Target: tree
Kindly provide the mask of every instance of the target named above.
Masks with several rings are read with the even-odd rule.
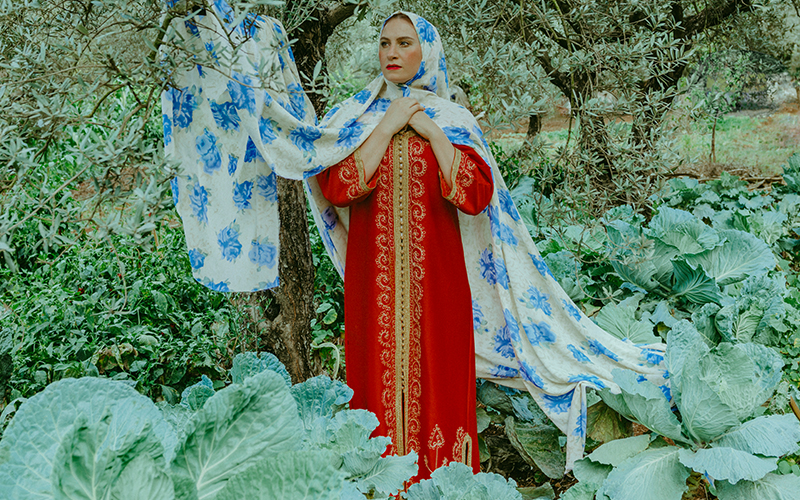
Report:
[[[172,209],[166,201],[170,174],[160,149],[161,131],[153,126],[152,114],[158,113],[160,93],[170,84],[170,72],[194,67],[198,56],[185,49],[172,68],[159,62],[159,49],[170,23],[192,16],[206,5],[205,0],[173,1],[165,16],[162,0],[45,0],[20,2],[0,2],[0,32],[2,36],[0,74],[1,133],[0,162],[5,167],[0,177],[0,250],[5,264],[13,269],[37,264],[29,258],[39,245],[67,249],[72,243],[62,229],[71,224],[100,238],[112,233],[131,233],[146,249],[153,245],[153,230]],[[244,300],[258,303],[267,314],[268,326],[262,333],[265,341],[287,367],[296,382],[314,375],[308,348],[311,342],[309,322],[314,316],[314,274],[308,237],[305,199],[301,182],[281,180],[278,185],[281,223],[281,286],[276,290],[256,294]],[[324,60],[326,43],[333,30],[367,2],[331,2],[291,1],[279,8],[273,2],[253,1],[235,2],[238,13],[268,13],[285,21],[301,73],[311,76],[317,63]],[[57,202],[88,177],[91,181],[80,208],[66,213]],[[55,192],[37,190],[44,176],[55,173],[70,172]],[[19,227],[39,222],[42,237],[38,242],[23,241]],[[118,206],[136,206],[122,218],[120,212],[101,209],[107,201]],[[318,95],[310,95],[319,114],[325,105]]]
[[[572,116],[580,125],[576,149],[567,178],[571,191],[577,186],[585,195],[576,200],[574,192],[567,197],[578,210],[583,202],[594,208],[595,214],[610,206],[624,203],[646,206],[652,190],[641,186],[656,185],[665,165],[658,146],[663,140],[662,122],[677,93],[677,84],[684,70],[693,59],[693,52],[707,30],[730,23],[737,15],[754,10],[758,6],[753,0],[718,0],[700,3],[679,0],[667,1],[547,0],[540,2],[503,2],[492,0],[473,2],[450,0],[433,4],[421,1],[420,6],[453,41],[470,51],[484,54],[482,68],[491,63],[509,45],[523,48],[529,62],[534,62],[569,103]],[[632,123],[629,127],[620,126],[617,116],[628,115]],[[530,113],[530,131],[537,131],[535,113]],[[508,84],[530,86],[530,82],[511,79]],[[529,78],[534,74],[531,70],[518,72],[520,77]],[[592,180],[589,187],[580,186],[587,176]],[[466,25],[472,28],[469,32],[461,28]]]

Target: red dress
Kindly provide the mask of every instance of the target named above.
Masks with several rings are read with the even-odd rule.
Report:
[[[419,454],[419,473],[414,481],[428,478],[433,470],[452,461],[463,462],[479,472],[475,403],[475,362],[471,296],[462,248],[457,209],[474,216],[489,204],[493,186],[490,168],[471,147],[457,146],[452,173],[453,189],[444,182],[430,143],[408,128],[395,135],[372,179],[366,179],[359,150],[317,176],[323,195],[335,205],[351,207],[345,268],[345,341],[347,384],[355,391],[349,407],[373,411],[381,422],[375,434],[389,436],[394,444],[387,452],[404,455],[413,450]]]

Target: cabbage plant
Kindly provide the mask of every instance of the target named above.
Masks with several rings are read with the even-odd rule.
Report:
[[[416,454],[382,456],[390,440],[384,436],[369,437],[379,424],[375,415],[367,411],[344,409],[353,392],[345,385],[321,375],[293,386],[284,367],[270,354],[259,356],[249,353],[235,357],[231,374],[232,384],[216,392],[207,377],[183,392],[181,405],[156,404],[122,382],[98,378],[64,379],[54,383],[21,405],[0,441],[0,492],[13,499],[138,500],[326,499],[337,500],[385,498],[400,491],[417,470]],[[520,499],[514,483],[491,477],[493,498]],[[458,472],[437,472],[437,476],[446,478]]]
[[[575,464],[574,473],[580,482],[561,496],[565,500],[679,500],[688,488],[686,482],[693,470],[707,479],[720,500],[796,500],[800,485],[800,476],[775,474],[779,457],[796,452],[800,449],[800,424],[794,415],[765,415],[763,405],[772,395],[781,378],[782,358],[770,348],[755,343],[722,343],[711,349],[692,323],[684,320],[674,325],[668,336],[666,359],[672,394],[627,370],[613,370],[614,380],[621,389],[621,394],[613,394],[606,388],[600,394],[605,402],[621,414],[649,428],[653,433],[608,442]]]

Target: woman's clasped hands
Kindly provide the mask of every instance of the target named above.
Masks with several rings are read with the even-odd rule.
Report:
[[[409,97],[403,97],[393,101],[387,110],[379,125],[391,137],[407,125],[411,126],[420,136],[430,141],[433,135],[441,130],[429,116],[424,113],[424,108],[416,99]]]

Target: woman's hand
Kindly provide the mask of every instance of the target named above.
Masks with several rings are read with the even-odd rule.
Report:
[[[408,123],[418,134],[430,142],[432,148],[438,164],[446,183],[452,188],[452,166],[455,155],[455,148],[447,137],[443,130],[421,109],[411,117]]]
[[[440,127],[422,110],[415,112],[408,122],[408,123],[418,134],[430,142],[437,135],[443,133]]]
[[[409,123],[409,120],[416,114],[422,110],[422,107],[417,100],[409,97],[404,97],[392,101],[384,116],[378,126],[384,133],[390,137],[398,132]]]

